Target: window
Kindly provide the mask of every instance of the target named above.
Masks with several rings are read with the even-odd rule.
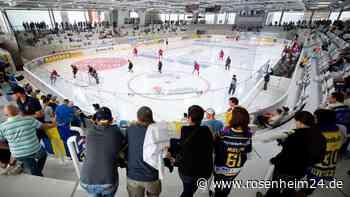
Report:
[[[227,24],[235,24],[235,21],[236,13],[227,13]]]
[[[139,18],[139,14],[137,12],[133,11],[131,11],[130,14],[130,18]]]
[[[193,17],[193,15],[191,14],[185,14],[185,20],[187,21],[191,21]]]
[[[185,20],[185,15],[183,14],[179,14],[179,20]]]
[[[295,23],[299,21],[302,21],[304,17],[304,12],[285,12],[283,16],[282,23],[282,24],[285,23],[295,22]]]
[[[329,12],[327,11],[318,11],[314,13],[312,21],[313,19],[313,21],[320,20],[326,20],[328,18],[329,14]]]
[[[46,9],[46,11],[40,10],[8,10],[7,13],[10,21],[15,30],[24,30],[23,23],[24,22],[44,22],[47,24],[45,25],[51,26],[51,22],[49,13]]]
[[[0,32],[10,32],[8,28],[7,24],[3,15],[1,11],[0,14]]]
[[[340,17],[341,18],[339,19],[344,21],[350,19],[350,11],[346,11],[342,12],[342,13]]]
[[[282,14],[282,12],[269,12],[267,17],[266,24],[268,25],[272,23],[273,25],[277,24],[277,26],[279,22]]]
[[[85,15],[84,11],[67,11],[68,19],[69,22],[71,23],[78,22],[76,23],[80,22],[84,22],[85,20]]]
[[[215,23],[220,24],[226,24],[226,13],[219,13],[221,14],[217,14],[217,22]]]
[[[331,20],[333,22],[338,19],[338,17],[340,13],[341,12],[332,12],[330,15],[329,20]]]
[[[163,22],[167,21],[169,18],[169,14],[160,14],[161,20]]]
[[[206,24],[214,24],[215,16],[215,14],[206,14],[205,17]]]
[[[61,23],[62,21],[61,11],[53,11],[53,13],[55,20],[57,23]]]
[[[170,14],[170,21],[177,21],[178,19],[178,14]]]

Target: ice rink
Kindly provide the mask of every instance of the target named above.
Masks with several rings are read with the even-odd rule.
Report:
[[[179,120],[190,105],[197,104],[206,108],[210,107],[221,113],[225,111],[228,96],[228,88],[233,74],[237,75],[238,85],[235,95],[247,106],[251,102],[245,99],[254,90],[259,78],[263,75],[261,70],[268,60],[273,64],[280,58],[285,42],[273,40],[274,34],[261,34],[257,36],[253,36],[237,41],[220,36],[214,36],[210,38],[180,40],[180,38],[169,39],[169,46],[164,43],[138,46],[139,56],[133,57],[131,44],[123,50],[100,51],[87,56],[82,56],[55,62],[34,68],[30,70],[49,85],[49,72],[56,68],[61,77],[52,86],[64,96],[71,99],[84,110],[92,111],[92,104],[97,103],[110,107],[119,119],[136,120],[136,112],[138,108],[145,105],[151,107],[157,120]],[[284,93],[277,90],[263,94],[256,105],[267,105],[282,95]],[[97,86],[93,79],[89,79],[86,69],[87,64],[94,66],[98,71],[101,83]],[[224,67],[225,61],[219,61],[218,54],[222,48],[225,53],[225,57],[230,56],[232,60],[230,71],[226,71]],[[164,51],[163,64],[163,73],[158,73],[158,51],[161,47]],[[194,61],[198,62],[201,66],[200,75],[192,74]],[[77,78],[73,79],[70,64],[78,65],[79,70]],[[130,59],[134,65],[134,72],[129,74],[127,60]]]

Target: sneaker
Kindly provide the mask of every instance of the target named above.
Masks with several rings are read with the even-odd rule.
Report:
[[[256,195],[256,197],[264,197],[264,196],[261,192],[257,192]]]
[[[19,165],[14,165],[16,166],[7,166],[6,170],[5,168],[3,172],[1,172],[1,175],[17,175],[23,172],[23,168]]]
[[[6,167],[1,169],[0,174],[1,175],[8,175],[8,172],[10,168],[8,165]]]
[[[23,168],[19,165],[14,165],[16,166],[12,166],[8,167],[10,168],[8,172],[8,175],[17,175],[22,173],[23,172]]]

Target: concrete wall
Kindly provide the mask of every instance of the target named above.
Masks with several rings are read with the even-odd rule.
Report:
[[[0,43],[0,48],[4,49],[10,53],[12,57],[12,58],[17,70],[22,70],[23,66],[23,62],[19,52],[19,48],[18,47],[17,42],[14,37],[15,36],[9,35],[7,35],[7,39]]]

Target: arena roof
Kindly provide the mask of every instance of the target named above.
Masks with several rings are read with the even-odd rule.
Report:
[[[185,12],[186,6],[196,4],[194,5],[199,5],[199,10],[202,11],[206,8],[211,6],[218,5],[222,7],[221,11],[238,11],[244,9],[280,10],[284,9],[289,10],[320,9],[325,8],[327,9],[331,7],[336,8],[340,8],[350,3],[350,0],[0,0],[0,8],[7,9],[41,9],[45,8],[62,9],[119,9],[117,8],[139,10],[141,11],[151,9],[156,9],[162,12]]]

